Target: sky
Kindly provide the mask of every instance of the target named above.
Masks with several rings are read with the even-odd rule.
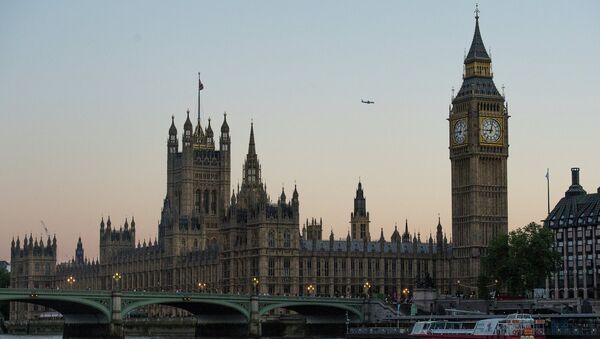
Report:
[[[226,110],[232,138],[232,186],[241,181],[242,165],[247,150],[250,122],[254,121],[257,148],[269,194],[275,201],[284,186],[289,197],[296,182],[300,196],[301,219],[323,217],[325,238],[332,229],[337,239],[346,236],[358,179],[362,181],[371,218],[371,236],[378,239],[381,227],[388,240],[397,222],[400,228],[408,218],[410,232],[420,232],[423,239],[436,229],[438,214],[449,237],[451,230],[450,164],[448,149],[448,107],[453,89],[461,86],[463,57],[473,37],[475,1],[172,1],[14,1],[0,0],[0,259],[9,260],[11,237],[25,234],[44,235],[42,221],[58,239],[59,262],[73,258],[78,235],[82,238],[87,257],[98,256],[99,219],[110,215],[114,226],[135,215],[138,240],[155,238],[162,201],[166,193],[166,142],[172,114],[181,132],[187,109],[197,112],[197,72],[202,72],[202,120],[213,117],[213,129],[217,131]],[[600,158],[598,152],[600,121],[600,1],[480,1],[480,28],[486,48],[491,51],[496,87],[504,86],[509,109],[510,152],[508,169],[509,230],[544,219],[547,211],[545,172],[550,169],[551,206],[563,196],[570,183],[570,167],[581,167],[581,183],[589,193],[600,187]],[[360,104],[361,99],[374,100],[374,105]]]

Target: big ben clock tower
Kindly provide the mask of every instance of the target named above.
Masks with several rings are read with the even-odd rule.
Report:
[[[508,113],[504,98],[498,91],[494,83],[490,57],[484,46],[479,27],[479,11],[476,9],[476,26],[471,46],[464,60],[464,70],[462,86],[452,101],[449,113],[449,120],[452,199],[452,224],[454,267],[460,285],[476,286],[481,269],[481,259],[491,241],[497,236],[508,233],[507,194],[508,122]]]

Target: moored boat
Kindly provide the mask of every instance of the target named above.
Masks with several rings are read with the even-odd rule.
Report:
[[[504,318],[492,318],[480,320],[476,322],[468,321],[461,322],[457,321],[421,321],[416,323],[413,328],[411,334],[413,337],[432,339],[452,338],[459,339],[474,339],[474,337],[483,339],[492,338],[519,339],[545,339],[544,326],[544,320],[535,320],[530,314],[511,314]]]

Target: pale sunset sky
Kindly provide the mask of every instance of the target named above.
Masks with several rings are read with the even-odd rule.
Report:
[[[346,237],[358,179],[362,179],[371,219],[371,236],[378,239],[381,227],[388,241],[397,221],[399,229],[407,218],[411,232],[418,231],[423,239],[436,229],[438,214],[449,237],[451,229],[450,169],[447,119],[452,89],[461,86],[463,55],[470,45],[475,27],[473,1],[0,1],[0,260],[10,260],[11,237],[43,234],[42,220],[58,240],[60,262],[73,257],[78,235],[82,238],[87,257],[98,256],[99,219],[110,215],[114,226],[135,215],[138,241],[156,236],[160,210],[166,191],[166,142],[172,114],[181,133],[186,109],[197,111],[197,72],[201,72],[205,87],[202,97],[204,127],[211,116],[213,130],[219,131],[225,110],[232,135],[232,188],[240,181],[252,119],[263,178],[274,201],[284,186],[289,197],[296,181],[300,197],[301,220],[323,217],[325,238],[332,228],[336,238]],[[570,167],[581,167],[581,183],[588,192],[596,192],[600,184],[600,1],[480,1],[480,28],[486,48],[491,51],[495,83],[499,89],[504,85],[509,109],[510,156],[508,160],[509,230],[546,217],[546,168],[550,168],[552,206],[563,196],[570,183]],[[360,104],[361,99],[374,100],[374,105]]]

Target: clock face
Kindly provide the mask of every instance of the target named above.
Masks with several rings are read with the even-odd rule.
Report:
[[[481,124],[481,135],[486,142],[491,143],[496,143],[500,139],[501,133],[501,129],[499,123],[494,119],[488,118],[484,118]]]
[[[462,119],[455,122],[453,135],[455,143],[457,144],[461,144],[465,142],[467,129],[466,124],[464,119]]]

